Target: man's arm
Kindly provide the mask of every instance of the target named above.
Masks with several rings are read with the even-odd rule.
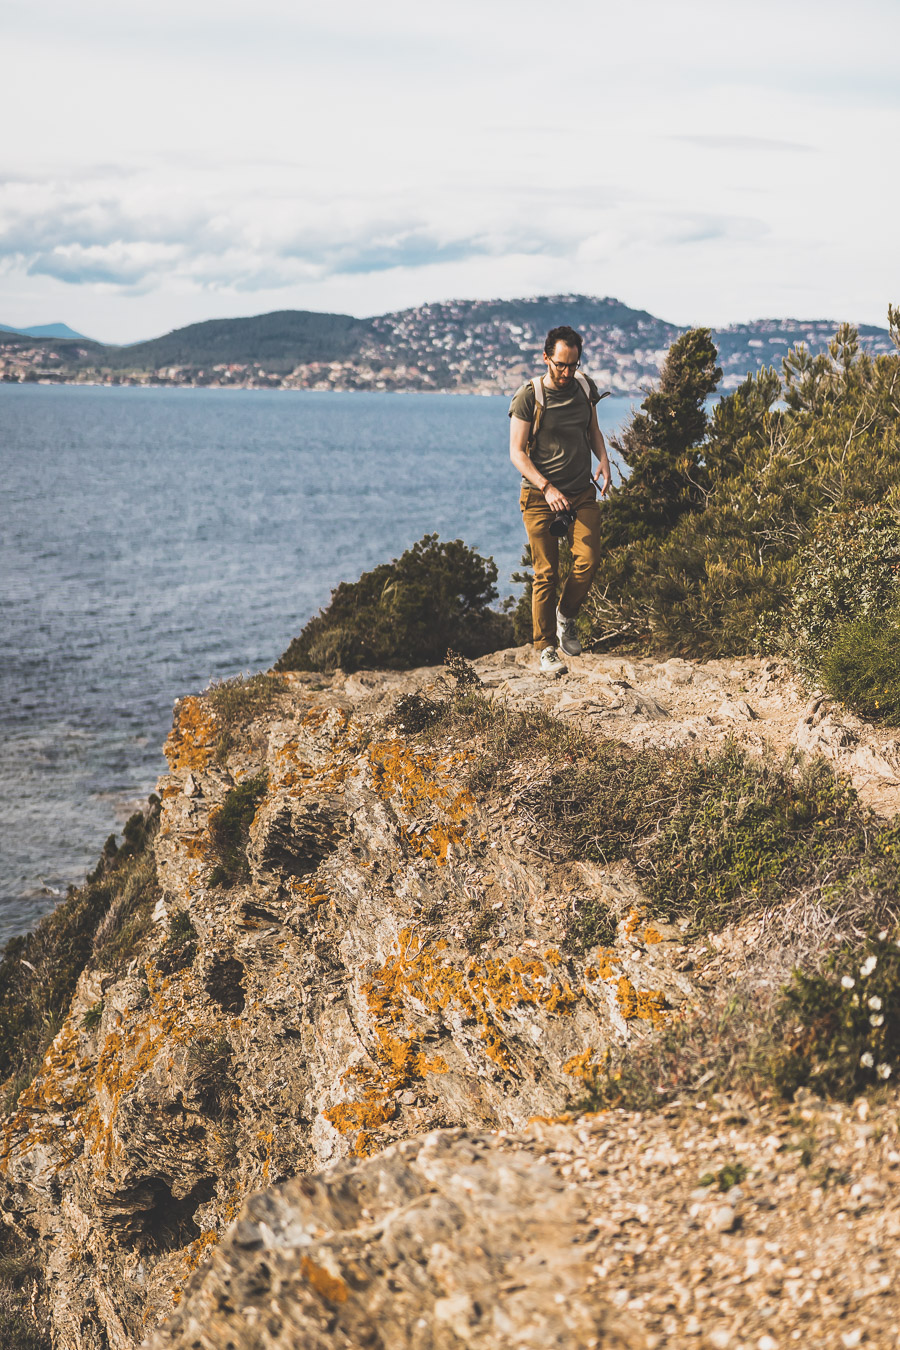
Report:
[[[594,454],[599,463],[600,472],[603,481],[600,494],[601,498],[605,496],[611,484],[611,474],[607,450],[604,438],[599,426],[597,415],[597,408],[594,404],[590,425],[590,439]]]
[[[555,488],[541,471],[536,467],[526,451],[531,429],[531,423],[515,416],[510,416],[510,458],[515,468],[544,495],[548,505],[554,511],[560,511],[568,508],[569,502],[562,492]]]

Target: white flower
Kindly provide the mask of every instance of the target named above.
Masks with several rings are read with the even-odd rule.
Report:
[[[877,965],[877,957],[874,955],[870,955],[860,968],[860,975],[864,978],[868,977],[875,969]]]
[[[855,980],[848,975],[842,977],[841,983],[842,987],[849,990],[855,987]]]
[[[868,998],[868,1007],[874,1011],[880,1011],[883,1005],[881,997],[874,995]]]
[[[874,1063],[874,1057],[870,1052],[866,1051],[860,1057],[860,1065],[869,1068],[873,1067]]]
[[[886,941],[888,934],[888,929],[883,929],[878,933],[878,937],[880,941]]]
[[[885,1020],[883,1013],[877,1013],[870,1016],[869,1020],[871,1026],[876,1028],[882,1026]]]
[[[890,1065],[886,1063],[882,1063],[877,1066],[877,1073],[880,1078],[885,1079],[890,1078],[892,1070]]]

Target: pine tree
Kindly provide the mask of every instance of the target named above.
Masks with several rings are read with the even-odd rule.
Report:
[[[698,508],[705,499],[700,448],[708,426],[705,402],[723,376],[709,329],[699,328],[688,331],[673,343],[663,364],[658,388],[648,395],[621,436],[611,444],[632,471],[625,483],[611,494],[604,513],[605,547],[615,547],[651,535],[665,535],[685,512]]]

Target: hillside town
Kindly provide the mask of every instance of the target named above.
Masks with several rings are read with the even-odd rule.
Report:
[[[549,315],[573,322],[585,336],[585,366],[601,388],[620,396],[640,396],[656,377],[668,347],[684,329],[610,300],[592,301],[576,296],[554,296],[519,302],[457,302],[421,306],[371,319],[358,350],[341,359],[296,361],[243,359],[204,364],[193,362],[130,367],[121,361],[125,350],[0,333],[0,381],[186,387],[443,392],[491,395],[509,394],[538,368]],[[803,342],[812,352],[824,350],[838,325],[826,320],[765,319],[712,330],[723,370],[722,393],[737,387],[749,372],[780,362],[792,347]],[[874,355],[893,351],[888,330],[862,325],[859,344]],[[106,365],[102,354],[116,349],[118,361]]]

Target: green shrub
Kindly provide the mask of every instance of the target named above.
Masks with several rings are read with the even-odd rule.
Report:
[[[595,645],[631,647],[705,657],[744,653],[761,624],[766,643],[778,625],[771,617],[789,609],[803,565],[799,556],[823,512],[840,516],[883,502],[900,491],[900,424],[895,407],[900,355],[872,357],[860,352],[854,329],[844,324],[826,352],[814,357],[801,345],[785,357],[781,381],[772,369],[760,371],[715,405],[704,438],[694,445],[684,441],[680,460],[675,439],[652,488],[633,474],[612,496],[604,511],[605,535],[600,566],[583,610]],[[646,428],[646,418],[660,420],[646,405],[621,437],[653,435],[659,452],[666,443],[662,428]],[[682,371],[683,388],[670,389],[670,398],[689,406],[692,395],[690,371]],[[668,516],[657,499],[669,473],[673,507]],[[900,313],[891,307],[889,315],[893,333],[900,340]]]
[[[191,1075],[193,1091],[197,1095],[202,1110],[210,1116],[220,1117],[233,1111],[236,1104],[238,1091],[233,1072],[233,1051],[227,1036],[220,1034],[213,1037],[203,1037],[191,1043],[188,1053],[187,1066]]]
[[[671,346],[662,365],[658,386],[648,394],[613,446],[630,470],[624,486],[610,490],[603,514],[603,542],[606,549],[667,532],[686,511],[694,511],[702,499],[701,448],[707,426],[706,402],[723,376],[709,329],[698,328],[681,335]]]
[[[574,956],[583,956],[598,946],[611,946],[615,941],[617,933],[617,919],[612,910],[595,896],[577,898],[570,902],[570,915],[561,945],[562,951]]]
[[[487,607],[496,597],[497,565],[468,548],[461,540],[440,543],[437,535],[427,535],[399,558],[363,574],[355,583],[342,583],[333,591],[329,606],[310,621],[275,665],[276,670],[357,670],[365,667],[399,669],[441,662],[449,646],[470,658],[512,644],[512,621]]]
[[[233,744],[235,732],[254,718],[277,707],[279,697],[284,691],[284,682],[277,676],[263,671],[250,675],[240,674],[227,680],[212,682],[204,696],[214,712],[220,728],[220,734],[215,753],[216,762],[223,765]]]
[[[782,1047],[772,1056],[770,1072],[775,1083],[784,1096],[803,1084],[825,1095],[848,1099],[867,1088],[895,1079],[900,1065],[900,951],[897,940],[900,932],[883,930],[860,945],[847,945],[828,958],[823,973],[796,972],[784,995],[781,1011],[783,1026]]]
[[[700,1177],[698,1184],[702,1187],[708,1187],[715,1186],[718,1191],[725,1193],[745,1180],[748,1174],[748,1170],[745,1164],[740,1161],[735,1162],[724,1166],[715,1173],[707,1172]]]
[[[478,754],[469,764],[466,783],[478,795],[515,790],[515,812],[547,855],[560,861],[572,858],[607,863],[630,861],[656,915],[668,919],[688,919],[695,932],[714,930],[740,916],[751,904],[776,902],[827,875],[832,886],[856,869],[865,853],[870,820],[849,783],[823,761],[775,763],[748,758],[734,743],[715,753],[697,756],[652,748],[634,750],[615,741],[595,739],[538,710],[514,711],[474,693],[451,704],[421,735],[432,739],[459,728],[478,745]],[[590,919],[600,933],[608,920],[599,912]],[[891,881],[885,876],[880,888],[886,894]],[[579,942],[577,919],[570,940]]]
[[[716,928],[740,915],[750,901],[776,901],[827,874],[831,881],[850,870],[864,848],[868,818],[850,784],[821,759],[799,766],[750,761],[733,745],[716,755],[688,761],[678,783],[679,800],[638,855],[637,864],[655,911],[668,918],[688,917],[699,931]]]
[[[764,640],[769,649],[788,656],[808,678],[818,679],[840,633],[857,619],[879,620],[897,603],[900,580],[900,515],[888,507],[877,505],[821,515],[797,559],[796,575],[790,605],[780,623],[772,624]]]
[[[198,934],[186,910],[179,908],[174,911],[169,920],[168,933],[165,941],[157,954],[156,961],[157,968],[164,975],[170,975],[190,967],[193,963],[198,947]]]
[[[882,616],[865,615],[839,628],[832,644],[826,651],[820,665],[821,684],[830,695],[867,719],[893,726],[900,725],[900,608],[896,608]]]
[[[211,847],[217,861],[209,880],[209,885],[227,887],[250,879],[250,868],[246,853],[250,827],[257,809],[267,790],[269,776],[263,771],[242,781],[226,795],[223,805],[211,814],[209,828]]]
[[[79,977],[86,966],[109,970],[108,955],[125,956],[115,947],[116,913],[151,912],[160,895],[152,846],[158,826],[160,801],[153,796],[147,814],[137,813],[126,822],[124,843],[118,848],[113,838],[107,841],[102,857],[83,888],[71,888],[67,897],[28,934],[9,940],[0,961],[0,1080],[7,1105],[11,1105],[37,1070],[46,1049],[62,1025]]]

